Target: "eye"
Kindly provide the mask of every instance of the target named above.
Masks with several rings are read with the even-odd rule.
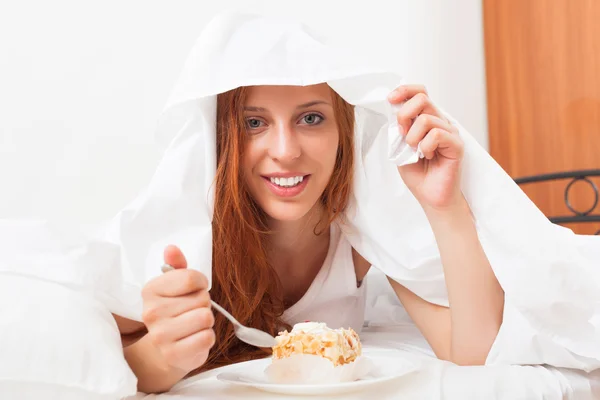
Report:
[[[260,128],[265,125],[264,124],[263,121],[260,120],[255,118],[248,118],[247,120],[246,118],[247,127],[250,129],[256,129]]]
[[[324,119],[321,115],[313,113],[312,114],[308,114],[302,117],[301,120],[302,123],[308,125],[317,125],[321,123]]]

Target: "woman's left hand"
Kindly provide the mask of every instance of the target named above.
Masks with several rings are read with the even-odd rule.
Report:
[[[464,145],[458,133],[458,129],[451,124],[435,106],[427,94],[425,87],[417,85],[408,85],[398,87],[387,97],[391,104],[399,104],[404,102],[397,114],[400,130],[399,135],[405,135],[406,143],[415,149],[419,144],[424,157],[416,163],[398,167],[401,176],[405,183],[422,206],[442,209],[453,205],[463,197],[460,188],[460,173],[464,150]]]

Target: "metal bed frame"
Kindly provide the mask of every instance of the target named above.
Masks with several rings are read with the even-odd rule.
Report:
[[[578,170],[555,173],[535,175],[517,178],[513,180],[519,185],[522,185],[549,181],[570,180],[565,189],[564,194],[564,200],[567,207],[574,215],[563,215],[549,216],[550,221],[557,224],[582,223],[600,223],[600,210],[596,210],[599,203],[599,190],[597,185],[589,178],[594,177],[600,177],[600,169],[593,169],[591,170]],[[574,209],[569,200],[569,191],[573,185],[579,181],[585,181],[590,187],[594,194],[594,203],[589,209],[582,211]],[[600,229],[594,234],[600,236]]]

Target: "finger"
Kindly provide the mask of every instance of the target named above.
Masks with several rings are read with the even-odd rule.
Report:
[[[432,129],[439,128],[448,131],[452,130],[452,126],[446,121],[436,116],[428,114],[421,114],[416,119],[408,131],[405,139],[407,144],[412,147],[416,147]]]
[[[162,297],[157,301],[152,301],[150,305],[144,307],[143,315],[142,316],[144,323],[151,324],[165,318],[173,318],[192,310],[204,307],[210,307],[210,296],[207,290],[200,290],[183,296],[175,297]]]
[[[215,332],[211,329],[206,329],[170,344],[162,349],[163,356],[169,365],[179,365],[183,369],[193,369],[203,364],[206,360],[210,349],[215,345]],[[186,365],[180,363],[185,361]]]
[[[150,299],[157,296],[162,297],[172,297],[183,296],[201,290],[208,289],[208,281],[205,275],[198,271],[189,269],[177,269],[161,275],[153,279],[147,283],[142,291],[142,295],[144,299]]]
[[[397,88],[391,92],[388,96],[388,101],[393,104],[397,104],[407,100],[413,97],[418,93],[422,93],[426,95],[428,94],[425,86],[421,85],[402,85]]]
[[[153,343],[158,346],[163,346],[168,344],[185,338],[203,330],[212,329],[215,320],[213,312],[210,308],[204,307],[189,311],[174,318],[164,319],[151,329]]]
[[[452,159],[460,159],[464,151],[462,141],[459,136],[440,128],[434,128],[428,133],[420,144],[420,148],[425,158],[429,160],[433,159],[437,153],[438,154],[444,157]]]
[[[418,93],[401,106],[396,116],[401,129],[400,135],[405,135],[409,130],[417,117],[422,114],[429,114],[435,116],[441,116],[441,114],[433,104],[428,96],[423,93]]]
[[[177,269],[183,268],[187,268],[187,262],[185,257],[181,250],[176,246],[170,245],[165,248],[164,255],[164,259],[165,263]]]

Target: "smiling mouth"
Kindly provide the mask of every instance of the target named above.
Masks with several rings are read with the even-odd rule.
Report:
[[[310,173],[307,175],[297,174],[299,175],[286,177],[262,176],[263,179],[272,194],[279,197],[286,198],[294,198],[302,194],[306,188],[311,177]]]
[[[284,188],[291,188],[297,186],[304,181],[305,176],[296,176],[294,177],[267,177],[267,179],[269,179],[271,183],[277,186]]]

